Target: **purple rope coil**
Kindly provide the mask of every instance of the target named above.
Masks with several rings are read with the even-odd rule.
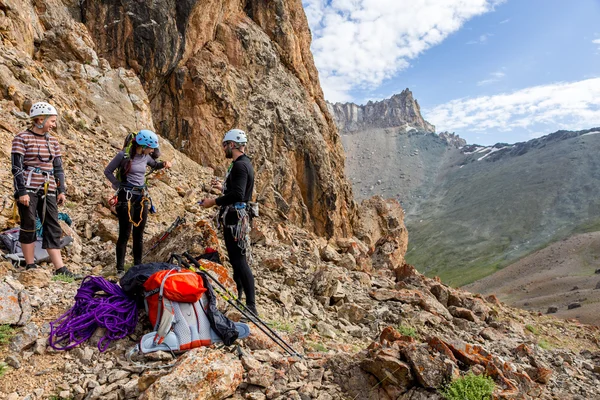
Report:
[[[75,305],[56,320],[50,323],[49,345],[56,350],[69,350],[89,339],[99,327],[106,328],[106,333],[98,343],[98,348],[101,352],[105,351],[112,341],[125,337],[133,332],[137,324],[137,306],[135,301],[127,296],[120,286],[101,277],[88,276],[83,279],[75,297]]]

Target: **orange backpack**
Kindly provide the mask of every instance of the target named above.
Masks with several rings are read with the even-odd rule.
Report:
[[[145,294],[145,304],[147,313],[156,333],[154,340],[155,345],[159,345],[171,331],[176,334],[179,340],[179,351],[201,346],[211,345],[210,332],[210,326],[204,310],[202,298],[207,289],[204,287],[202,277],[194,272],[186,269],[171,269],[159,271],[150,276],[144,284]]]

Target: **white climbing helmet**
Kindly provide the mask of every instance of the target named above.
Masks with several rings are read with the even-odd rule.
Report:
[[[245,132],[239,129],[233,129],[226,132],[222,142],[224,143],[230,141],[235,142],[241,144],[246,144],[247,142],[247,136]]]
[[[30,118],[34,118],[40,116],[57,116],[58,114],[56,108],[48,103],[44,102],[38,102],[33,104],[29,112]]]

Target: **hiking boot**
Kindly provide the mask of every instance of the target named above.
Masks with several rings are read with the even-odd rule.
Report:
[[[25,267],[26,270],[34,269],[38,267],[35,263],[30,263],[32,264],[27,264]]]
[[[55,269],[54,275],[63,275],[67,277],[72,278],[76,280],[79,280],[83,278],[83,276],[78,274],[75,274],[69,270],[64,266],[60,268],[56,270]]]

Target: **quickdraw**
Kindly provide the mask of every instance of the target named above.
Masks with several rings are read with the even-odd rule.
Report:
[[[131,214],[131,206],[132,202],[131,200],[133,196],[133,190],[128,190],[124,188],[122,189],[126,191],[126,197],[128,212],[128,216],[129,220],[133,225],[136,229],[143,221],[144,203],[149,203],[151,202],[147,195],[147,190],[144,188],[142,193],[138,196],[141,196],[140,207],[140,212],[139,221],[135,222]]]
[[[247,203],[239,202],[232,205],[226,206],[222,216],[223,225],[230,229],[235,241],[237,242],[242,254],[246,256],[248,262],[251,266],[253,260],[252,260],[250,236],[251,227],[250,226],[250,218],[247,207]],[[237,223],[234,225],[228,225],[225,223],[227,214],[233,209],[237,215]]]

